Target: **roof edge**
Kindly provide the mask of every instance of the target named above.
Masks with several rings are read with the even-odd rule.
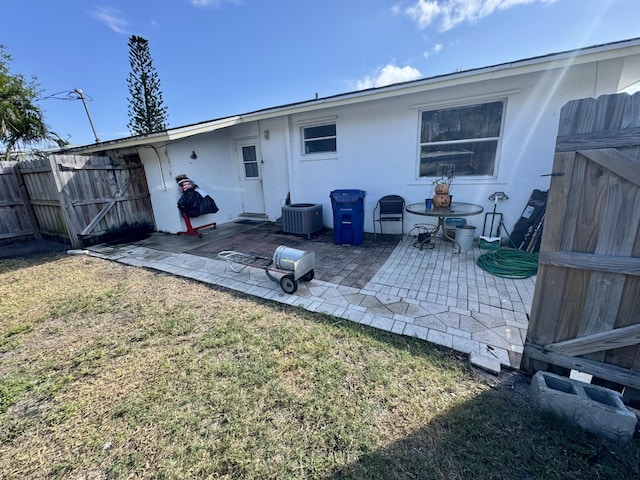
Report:
[[[611,58],[609,52],[636,48],[640,55],[640,37],[630,39],[606,43],[527,58],[520,60],[444,74],[362,90],[353,91],[261,109],[240,114],[185,125],[150,134],[111,140],[88,145],[62,149],[57,153],[92,153],[113,148],[125,148],[174,141],[197,134],[206,133],[242,123],[307,110],[311,110],[357,102],[367,99],[382,98],[399,94],[409,94],[426,86],[443,83],[442,88],[462,83],[468,83],[470,79],[479,79],[483,76],[490,75],[494,78],[497,73],[503,72],[504,76],[509,76],[542,70],[541,65],[550,65],[546,68],[560,68],[567,65],[573,65]]]

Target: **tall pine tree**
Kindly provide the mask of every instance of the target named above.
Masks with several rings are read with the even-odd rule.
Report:
[[[160,82],[151,58],[148,39],[133,35],[129,39],[129,59],[131,70],[127,82],[130,93],[128,115],[130,119],[128,125],[130,132],[134,135],[147,134],[168,129],[167,118],[167,109],[163,104],[162,93],[160,89]]]

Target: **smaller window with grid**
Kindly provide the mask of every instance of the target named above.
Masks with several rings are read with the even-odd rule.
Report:
[[[303,155],[310,155],[322,153],[335,153],[337,150],[337,142],[336,123],[331,123],[329,124],[315,125],[302,127],[303,151]]]

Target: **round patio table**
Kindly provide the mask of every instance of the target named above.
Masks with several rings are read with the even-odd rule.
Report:
[[[407,205],[405,209],[408,213],[416,214],[421,216],[434,217],[438,217],[438,224],[436,229],[432,236],[436,235],[441,228],[444,236],[442,237],[452,241],[458,248],[457,254],[461,252],[461,246],[455,239],[448,236],[445,227],[445,219],[449,217],[460,217],[478,215],[484,211],[483,207],[475,204],[458,202],[452,202],[448,207],[442,208],[435,208],[427,209],[424,202]]]

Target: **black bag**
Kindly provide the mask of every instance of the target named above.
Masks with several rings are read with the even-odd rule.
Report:
[[[417,237],[417,242],[420,243],[426,243],[430,242],[431,236],[432,235],[428,232],[424,233],[419,233]]]
[[[203,197],[196,189],[187,189],[182,195],[178,202],[178,207],[181,212],[189,217],[197,217],[201,215],[212,213],[217,213],[219,210],[213,198],[208,195]]]

